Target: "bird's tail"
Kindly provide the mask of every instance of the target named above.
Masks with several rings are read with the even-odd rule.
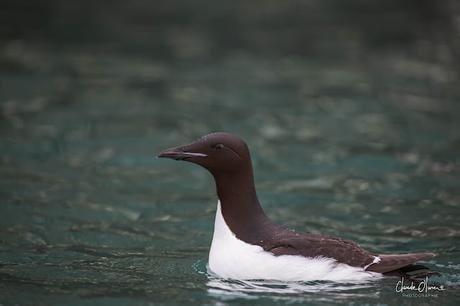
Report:
[[[388,276],[394,276],[403,277],[412,280],[423,279],[427,277],[435,275],[439,275],[439,273],[431,270],[424,266],[423,265],[415,264],[417,261],[434,257],[437,254],[433,253],[412,253],[408,254],[397,254],[379,255],[380,260],[374,264],[370,265],[366,270],[369,271],[378,272]]]
[[[423,265],[416,264],[412,264],[402,268],[392,271],[384,273],[384,275],[407,279],[408,280],[417,283],[424,280],[427,277],[435,276],[439,276],[440,273],[429,269],[429,268]]]

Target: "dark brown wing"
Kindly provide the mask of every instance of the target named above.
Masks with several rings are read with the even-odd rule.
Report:
[[[354,242],[333,237],[318,235],[307,235],[288,231],[284,231],[275,238],[273,243],[267,243],[264,248],[277,256],[282,255],[299,255],[307,257],[316,257],[321,256],[336,259],[338,262],[357,267],[365,267],[374,261],[374,255],[362,249]]]
[[[414,263],[419,260],[424,259],[431,258],[437,255],[433,253],[412,253],[410,254],[397,254],[379,255],[380,262],[373,264],[367,268],[367,271],[370,271],[384,273],[396,270]]]
[[[400,254],[376,255],[364,250],[355,243],[351,241],[330,236],[306,234],[294,232],[277,225],[276,230],[271,230],[272,236],[257,243],[262,246],[265,250],[270,252],[277,256],[284,255],[298,255],[308,257],[317,257],[321,256],[335,259],[340,263],[342,263],[357,267],[361,267],[369,271],[383,273],[394,271],[415,263],[420,260],[436,256],[436,254],[427,252],[422,253]]]

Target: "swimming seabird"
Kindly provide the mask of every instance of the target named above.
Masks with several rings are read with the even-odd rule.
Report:
[[[209,267],[212,272],[224,278],[241,279],[268,279],[292,281],[327,280],[343,281],[376,278],[386,275],[404,275],[408,272],[416,271],[427,268],[413,263],[436,256],[431,252],[422,252],[402,254],[376,254],[365,250],[352,241],[330,236],[292,231],[271,221],[264,212],[257,197],[254,181],[253,170],[249,149],[245,142],[240,137],[227,133],[219,132],[207,135],[190,144],[165,150],[160,153],[158,157],[187,161],[202,166],[212,174],[216,185],[218,200],[213,237],[209,257]]]

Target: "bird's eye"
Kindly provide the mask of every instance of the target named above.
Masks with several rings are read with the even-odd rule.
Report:
[[[215,149],[219,149],[217,150],[224,148],[224,145],[222,144],[217,144],[212,147]]]

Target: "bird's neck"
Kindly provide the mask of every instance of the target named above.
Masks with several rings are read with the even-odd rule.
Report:
[[[248,167],[239,171],[215,174],[214,175],[217,190],[217,194],[221,204],[221,209],[224,220],[232,232],[240,239],[251,244],[264,238],[264,234],[262,230],[264,224],[269,224],[270,222],[259,203],[256,192],[255,187],[252,167]]]

